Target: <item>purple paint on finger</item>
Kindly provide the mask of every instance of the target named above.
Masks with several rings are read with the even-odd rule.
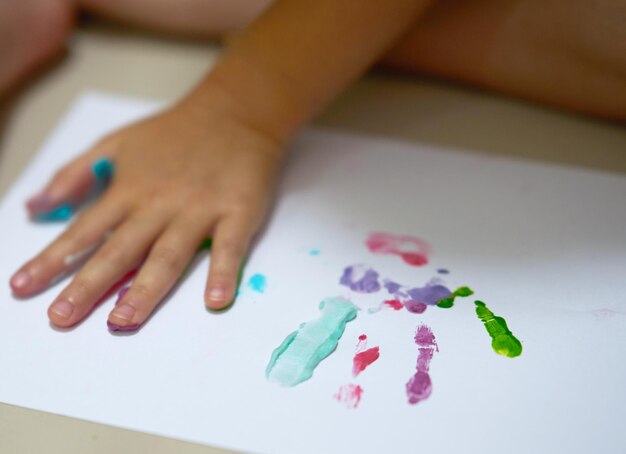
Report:
[[[116,305],[121,301],[126,294],[130,288],[130,286],[126,286],[119,290],[116,303],[114,304]]]
[[[431,284],[427,284],[423,287],[419,287],[408,290],[408,294],[412,300],[430,305],[436,305],[439,300],[449,297],[453,293],[448,288],[443,285],[437,284],[435,285]]]
[[[124,332],[135,331],[139,329],[141,325],[139,324],[134,324],[123,326],[111,323],[112,322],[107,321],[107,326],[110,331],[119,332]]]
[[[340,284],[348,287],[355,292],[364,293],[373,293],[379,291],[381,287],[378,281],[379,274],[374,270],[364,265],[355,265],[345,268],[340,280]]]

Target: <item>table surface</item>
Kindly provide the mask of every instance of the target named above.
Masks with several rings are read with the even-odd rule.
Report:
[[[522,159],[626,173],[626,129],[624,125],[587,118],[438,81],[379,74],[372,74],[359,81],[343,95],[317,120],[316,124],[359,133],[374,134],[421,144],[465,149]],[[82,25],[68,45],[67,56],[27,86],[19,96],[0,107],[0,197],[4,195],[55,126],[60,117],[85,90],[98,90],[141,98],[172,101],[180,97],[202,77],[214,62],[220,50],[216,44],[166,39],[99,24]],[[128,452],[173,453],[223,453],[227,451],[6,405],[0,403],[0,451],[10,453],[40,453],[55,454]]]

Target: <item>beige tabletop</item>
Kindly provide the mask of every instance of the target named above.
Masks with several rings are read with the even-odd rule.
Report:
[[[372,133],[398,139],[548,162],[626,173],[626,126],[594,120],[435,81],[384,75],[372,75],[355,84],[316,123],[355,132]],[[91,24],[84,26],[75,34],[65,58],[33,83],[10,104],[0,109],[0,197],[7,191],[56,124],[60,117],[83,91],[95,89],[123,95],[168,101],[177,99],[207,71],[219,51],[218,47],[209,43],[194,43],[164,39]],[[56,454],[129,452],[172,453],[218,453],[226,451],[0,404],[0,453],[37,453]]]

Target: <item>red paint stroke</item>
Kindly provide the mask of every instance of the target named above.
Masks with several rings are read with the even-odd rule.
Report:
[[[405,235],[397,235],[380,232],[375,232],[370,234],[366,241],[366,245],[371,252],[381,254],[393,254],[398,255],[408,264],[412,266],[425,266],[428,262],[428,256],[430,252],[430,246],[424,241],[416,237]]]
[[[363,334],[359,336],[358,339],[360,341],[365,341],[367,338],[368,337],[364,334]]]
[[[380,347],[376,346],[360,352],[356,354],[353,359],[353,368],[352,373],[353,377],[356,377],[362,372],[370,365],[378,359],[380,355],[379,348]]]
[[[337,401],[345,404],[346,408],[351,409],[356,409],[360,402],[363,392],[363,390],[360,385],[348,384],[340,387],[338,391],[334,396]]]
[[[386,300],[383,304],[388,307],[396,311],[400,310],[404,307],[403,303],[400,300],[394,299],[390,300]]]

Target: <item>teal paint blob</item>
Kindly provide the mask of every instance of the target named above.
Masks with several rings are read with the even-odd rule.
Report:
[[[250,278],[248,282],[248,286],[254,291],[259,293],[263,293],[266,289],[267,285],[267,280],[265,276],[257,273]]]
[[[115,169],[113,162],[107,158],[101,158],[93,163],[92,168],[92,172],[96,178],[98,184],[102,186],[108,184],[111,179],[114,175]]]
[[[41,222],[52,222],[65,221],[69,220],[73,216],[74,212],[72,205],[68,204],[63,204],[49,211],[45,212],[37,213],[34,217],[35,220]]]
[[[320,255],[321,251],[317,249],[313,249],[309,251],[309,255],[312,256],[316,256]]]
[[[310,378],[318,364],[335,350],[348,322],[356,318],[357,314],[357,307],[349,301],[340,297],[324,299],[319,306],[322,315],[316,320],[303,323],[297,331],[293,332],[286,337],[280,346],[273,351],[266,372],[267,379],[288,387],[292,387]]]

